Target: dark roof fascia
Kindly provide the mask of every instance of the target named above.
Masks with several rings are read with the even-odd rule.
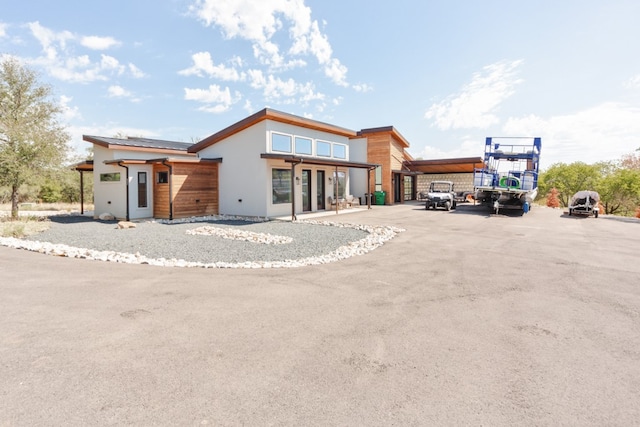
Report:
[[[390,133],[394,138],[402,143],[404,147],[408,147],[411,145],[408,141],[395,127],[391,126],[383,126],[385,127],[380,127],[363,129],[357,132],[357,136],[365,137],[369,134],[382,133]]]
[[[143,159],[121,159],[105,160],[104,163],[107,164],[147,164],[170,163],[191,163],[195,164],[202,163],[222,163],[223,158],[203,158],[183,159],[179,158],[163,157],[165,158]]]
[[[92,160],[87,160],[71,165],[71,169],[73,169],[79,171],[93,171],[94,161]]]
[[[402,162],[409,166],[423,166],[438,165],[461,164],[474,164],[483,163],[483,159],[480,157],[467,157],[463,158],[453,158],[443,159],[421,160],[414,160]]]
[[[357,136],[357,132],[352,130],[322,122],[267,108],[259,111],[200,141],[189,148],[188,152],[193,153],[197,152],[233,135],[264,120],[270,120],[293,125],[310,129],[317,130],[352,138]]]
[[[172,151],[187,152],[188,148],[193,144],[176,141],[161,140],[146,138],[130,137],[126,139],[105,137],[87,135],[83,135],[83,140],[110,149],[120,147],[124,147],[146,149],[170,150]]]
[[[262,153],[260,158],[267,159],[283,160],[288,163],[301,163],[326,166],[333,166],[355,168],[373,169],[379,166],[378,164],[344,161],[334,160],[326,160],[317,158],[302,156],[268,153]]]
[[[424,173],[418,171],[402,170],[392,170],[392,173],[406,175],[420,175]]]

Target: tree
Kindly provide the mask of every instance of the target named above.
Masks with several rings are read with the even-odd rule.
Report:
[[[556,208],[560,207],[560,202],[558,198],[558,191],[556,188],[552,188],[547,197],[546,204],[549,207]]]
[[[39,83],[35,72],[21,65],[17,59],[10,58],[0,62],[0,185],[9,186],[11,194],[11,217],[17,219],[20,187],[62,164],[67,154],[69,136],[56,120],[56,116],[62,111],[60,106],[49,99],[52,93],[51,87]]]
[[[635,152],[628,154],[622,156],[621,163],[621,167],[628,169],[640,169],[640,153],[640,149]]]
[[[538,194],[547,195],[553,187],[559,192],[558,196],[563,207],[567,206],[571,197],[577,192],[583,190],[591,190],[595,188],[601,177],[603,170],[610,165],[602,163],[591,165],[581,162],[575,162],[571,164],[557,163],[553,165],[546,171],[540,174],[539,183],[540,190]]]
[[[606,214],[610,214],[633,215],[637,206],[640,204],[640,169],[625,169],[619,168],[603,177],[599,184],[596,188],[601,197],[601,203],[604,205]]]

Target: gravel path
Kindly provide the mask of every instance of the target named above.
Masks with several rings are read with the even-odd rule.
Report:
[[[305,265],[316,263],[330,262],[373,249],[399,232],[383,226],[383,237],[374,228],[315,221],[267,221],[253,222],[237,219],[209,219],[185,223],[137,222],[135,228],[119,229],[116,221],[102,221],[80,216],[62,216],[50,216],[51,227],[45,232],[28,237],[26,241],[47,242],[55,245],[135,255],[155,260],[180,260],[199,264],[224,263],[234,264],[259,263],[263,268],[265,262],[286,263],[297,260],[304,260]],[[288,238],[285,244],[267,244],[258,239],[251,241],[236,239],[237,234],[248,234],[252,235]],[[235,238],[225,238],[218,235],[194,235],[187,232],[211,225]],[[92,256],[64,254],[68,256],[93,258]],[[26,249],[43,251],[38,248],[22,247]],[[134,259],[116,262],[136,262]],[[344,250],[352,246],[351,252]]]

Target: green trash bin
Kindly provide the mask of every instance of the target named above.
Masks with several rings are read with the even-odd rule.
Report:
[[[375,204],[378,205],[384,205],[385,203],[385,198],[386,192],[382,191],[376,191],[374,192],[375,200]]]

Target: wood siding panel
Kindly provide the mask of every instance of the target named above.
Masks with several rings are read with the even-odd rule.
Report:
[[[168,167],[155,164],[153,170],[153,201],[154,199],[153,208],[153,215],[155,218],[170,219],[169,189],[169,183],[157,184],[157,173],[161,171],[168,172]]]
[[[367,160],[369,163],[380,164],[382,168],[382,190],[386,192],[385,204],[388,204],[392,198],[389,197],[392,195],[392,179],[391,144],[390,135],[387,133],[377,134],[367,135]],[[371,192],[375,191],[375,179],[372,179],[370,191]]]
[[[218,193],[218,164],[182,164],[178,163],[173,165],[172,183],[173,191],[173,200],[174,218],[180,218],[193,216],[216,215],[219,213]]]

